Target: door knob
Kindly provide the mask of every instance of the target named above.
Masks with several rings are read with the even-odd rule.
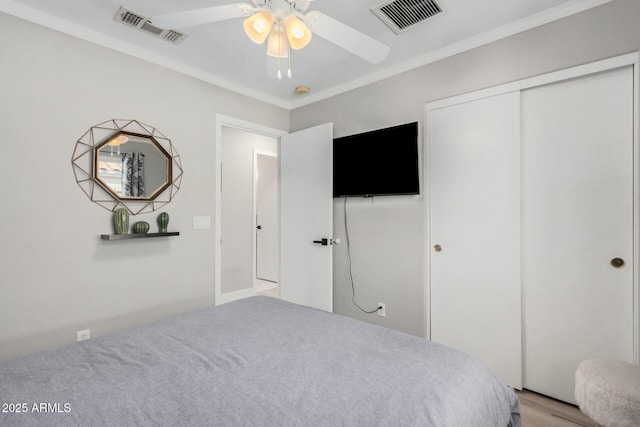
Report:
[[[259,224],[256,228],[259,230],[263,229],[262,228],[261,224],[260,226]]]
[[[435,244],[434,247],[434,251],[437,252],[441,252],[442,250],[442,246],[439,244]]]
[[[610,262],[611,265],[616,268],[621,268],[625,265],[625,261],[621,258],[615,257],[617,258],[613,258]]]

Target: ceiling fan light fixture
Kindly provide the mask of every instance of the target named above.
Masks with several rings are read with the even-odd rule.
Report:
[[[292,49],[296,50],[304,48],[310,41],[312,37],[312,33],[304,23],[294,15],[290,15],[284,20],[288,40]]]
[[[273,15],[267,10],[262,10],[252,15],[244,21],[243,26],[246,34],[252,41],[258,44],[263,44],[271,30],[273,22]]]
[[[271,32],[268,43],[267,55],[277,58],[288,58],[289,54],[288,53],[287,37],[284,31],[280,28],[277,25]]]
[[[111,140],[106,144],[110,146],[110,156],[114,156],[113,147],[117,147],[117,152],[116,154],[120,155],[120,145],[127,143],[129,139],[126,135],[121,134]]]
[[[127,142],[129,138],[125,135],[121,134],[115,138],[108,142],[108,145],[113,146],[118,146]]]

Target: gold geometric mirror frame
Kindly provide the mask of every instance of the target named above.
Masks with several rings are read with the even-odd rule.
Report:
[[[154,211],[168,204],[179,190],[182,182],[183,171],[180,157],[170,140],[155,128],[135,120],[126,120],[114,119],[92,126],[76,143],[72,157],[72,165],[75,178],[78,185],[88,198],[100,206],[110,211],[114,211],[119,208],[125,208],[133,215]],[[95,170],[99,154],[99,148],[104,146],[113,137],[121,134],[137,135],[141,138],[146,138],[154,144],[167,158],[168,184],[164,186],[160,193],[154,194],[152,199],[122,197],[105,187],[103,182],[97,178]]]

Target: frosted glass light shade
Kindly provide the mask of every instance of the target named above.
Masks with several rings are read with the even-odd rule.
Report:
[[[278,58],[287,58],[288,54],[287,37],[284,31],[280,28],[274,28],[271,32],[268,43],[267,55]]]
[[[285,25],[287,37],[289,41],[291,48],[297,50],[305,47],[310,41],[312,37],[312,33],[302,21],[293,15],[289,15],[285,20]]]
[[[244,21],[243,26],[246,34],[252,41],[258,44],[264,43],[271,29],[273,22],[273,15],[267,10],[263,10],[252,15]]]

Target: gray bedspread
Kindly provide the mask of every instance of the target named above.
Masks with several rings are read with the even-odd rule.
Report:
[[[337,315],[265,297],[253,297],[121,332],[38,353],[0,364],[0,426],[381,426],[426,426],[495,427],[520,425],[519,403],[513,391],[501,383],[480,363],[467,355],[423,339]]]

